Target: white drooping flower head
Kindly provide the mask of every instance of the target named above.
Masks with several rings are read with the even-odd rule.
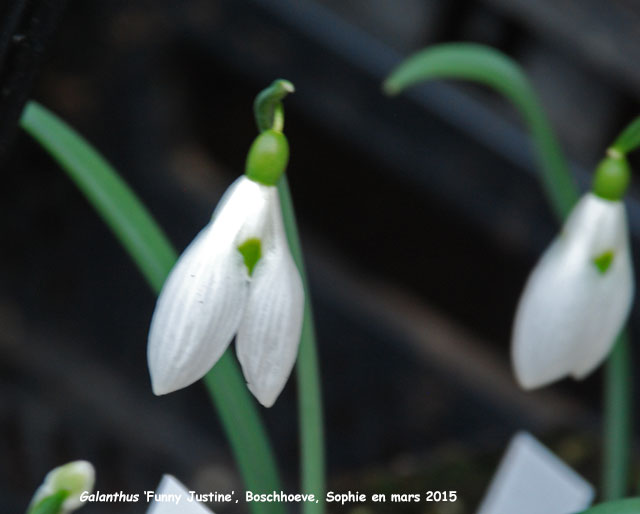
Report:
[[[517,309],[512,336],[512,357],[518,382],[525,389],[540,387],[567,376],[581,379],[594,370],[606,357],[629,314],[634,292],[634,281],[625,208],[622,201],[611,201],[588,192],[577,204],[568,218],[560,234],[546,251],[530,275]]]
[[[237,354],[250,390],[263,405],[271,407],[285,385],[296,359],[303,317],[304,297],[302,282],[289,249],[283,223],[277,188],[258,183],[242,175],[227,191],[216,210],[212,220],[198,235],[181,256],[164,285],[152,319],[148,344],[148,360],[154,394],[161,395],[188,386],[206,374],[222,355],[235,335]],[[260,257],[250,270],[241,249]]]
[[[83,492],[90,493],[93,489],[95,481],[95,470],[91,463],[80,460],[71,462],[53,469],[46,476],[42,484],[36,491],[31,502],[30,509],[37,505],[43,500],[62,491],[66,491],[67,495],[61,506],[59,514],[67,514],[81,507],[83,503],[81,496]]]

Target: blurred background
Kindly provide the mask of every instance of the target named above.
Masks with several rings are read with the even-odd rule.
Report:
[[[381,81],[405,56],[432,43],[471,40],[498,47],[522,64],[533,81],[584,189],[591,171],[619,130],[640,112],[640,6],[632,0],[348,0],[196,0],[8,1],[0,10],[0,164],[3,179],[0,202],[0,511],[21,513],[48,469],[75,458],[89,459],[97,466],[100,492],[153,490],[163,473],[172,473],[192,488],[207,491],[242,490],[229,450],[202,384],[159,399],[151,394],[146,363],[146,334],[156,299],[129,259],[81,195],[47,155],[14,125],[26,98],[34,98],[58,113],[98,147],[146,203],[180,251],[207,222],[223,190],[242,172],[247,149],[256,134],[252,111],[253,96],[278,76],[293,81],[298,91],[286,99],[286,131],[291,147],[289,177],[301,229],[316,316],[323,379],[330,490],[373,492],[459,491],[456,504],[333,507],[331,512],[405,512],[460,514],[474,511],[512,434],[519,429],[530,430],[594,484],[598,484],[601,372],[580,383],[566,381],[530,394],[517,389],[509,364],[509,337],[515,305],[529,271],[557,228],[538,185],[530,143],[516,112],[503,99],[483,89],[459,83],[433,83],[390,100],[381,93]],[[292,379],[274,408],[263,411],[289,491],[299,490],[295,383]],[[628,201],[635,250],[640,233],[640,195],[635,185]],[[143,513],[143,504],[86,506],[86,513]],[[633,312],[632,333],[640,320],[637,307]],[[213,505],[218,514],[239,510]]]

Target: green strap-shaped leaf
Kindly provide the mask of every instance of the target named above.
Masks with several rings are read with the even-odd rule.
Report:
[[[628,499],[620,500],[613,502],[603,503],[576,514],[636,514],[640,513],[640,498],[630,498]]]
[[[162,231],[141,202],[108,162],[86,141],[63,121],[42,106],[34,102],[29,102],[21,118],[21,126],[45,148],[65,171],[117,237],[155,292],[159,293],[165,279],[176,260],[176,253]],[[274,455],[254,402],[247,391],[245,382],[231,353],[228,349],[217,364],[205,377],[204,381],[216,407],[248,490],[255,492],[267,492],[282,490]],[[280,503],[254,503],[250,504],[252,512],[280,514],[286,512]]]
[[[542,172],[542,181],[554,212],[560,219],[564,219],[578,199],[579,193],[576,185],[570,173],[564,156],[534,91],[518,63],[496,50],[482,45],[466,43],[452,43],[439,45],[420,51],[403,61],[391,74],[384,83],[385,92],[395,94],[412,85],[429,80],[438,79],[458,79],[478,82],[496,90],[510,100],[519,111],[527,124],[536,145],[539,162]]]

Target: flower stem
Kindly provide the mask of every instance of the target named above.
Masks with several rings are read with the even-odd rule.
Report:
[[[286,175],[283,174],[277,184],[281,205],[282,214],[290,250],[300,273],[305,291],[305,304],[303,322],[296,371],[298,390],[298,408],[300,443],[301,489],[305,494],[314,494],[319,503],[303,502],[302,509],[303,514],[321,514],[324,510],[325,472],[324,432],[320,376],[310,295],[293,205]],[[278,79],[258,94],[254,102],[254,111],[257,126],[262,135],[270,131],[281,132],[284,124],[283,98],[294,90],[293,84],[283,79]]]
[[[324,512],[325,473],[324,436],[321,387],[312,310],[308,286],[292,201],[286,176],[283,176],[278,185],[285,227],[291,252],[301,275],[305,291],[305,307],[302,332],[296,370],[298,389],[298,404],[300,432],[302,491],[308,494],[313,493],[319,500],[319,504],[304,502],[302,511],[307,514],[316,514]]]
[[[142,203],[109,163],[78,134],[55,115],[35,102],[30,102],[25,109],[20,122],[23,129],[27,132],[47,150],[84,195],[123,246],[155,292],[159,292],[177,257],[176,253],[163,232]],[[272,449],[254,403],[248,392],[236,363],[228,350],[214,368],[206,376],[204,381],[217,409],[247,489],[256,492],[267,492],[281,490],[279,475]],[[253,513],[283,514],[285,510],[281,504],[252,502],[250,507]]]
[[[603,459],[602,496],[605,501],[616,500],[625,496],[627,491],[627,482],[629,474],[629,467],[631,440],[631,428],[632,422],[630,414],[631,410],[631,360],[628,334],[625,330],[619,337],[610,355],[605,367],[604,406],[605,414]]]

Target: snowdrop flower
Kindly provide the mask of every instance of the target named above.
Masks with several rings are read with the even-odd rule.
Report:
[[[594,184],[594,193],[587,193],[572,210],[560,234],[545,252],[529,277],[516,312],[512,342],[512,357],[518,382],[525,389],[540,387],[567,376],[581,379],[594,370],[609,353],[629,314],[634,292],[634,281],[625,208],[621,199],[628,183],[628,164],[609,157],[599,166]]]
[[[33,496],[28,512],[37,512],[44,507],[45,503],[51,508],[45,512],[56,512],[60,514],[67,514],[79,508],[84,504],[81,498],[82,493],[92,491],[95,480],[95,471],[91,463],[84,461],[74,461],[54,469],[47,474],[44,481]],[[59,505],[58,510],[54,508]]]
[[[221,200],[210,223],[201,231],[180,257],[165,283],[158,300],[151,324],[148,341],[148,361],[154,394],[161,395],[186,387],[204,376],[222,355],[235,335],[237,355],[249,388],[261,404],[268,407],[273,404],[286,383],[296,359],[302,324],[304,301],[302,281],[290,252],[283,223],[276,182],[284,171],[288,158],[288,147],[285,136],[280,132],[268,129],[258,136],[248,154],[246,175],[236,180]]]

